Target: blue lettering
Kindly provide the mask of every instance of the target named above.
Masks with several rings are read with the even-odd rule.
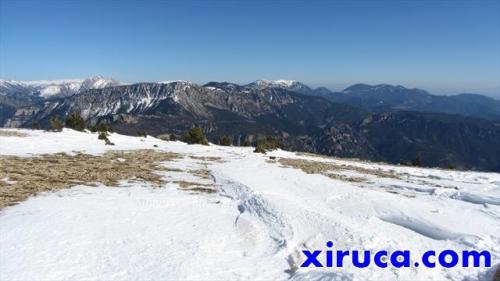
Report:
[[[377,266],[382,268],[386,268],[387,266],[387,261],[384,261],[383,257],[385,257],[385,260],[387,260],[387,258],[388,252],[384,250],[376,253],[374,257],[374,261]]]
[[[440,253],[438,258],[439,262],[443,267],[450,268],[456,266],[457,263],[459,258],[457,253],[452,250],[445,250]],[[446,261],[446,255],[451,256],[451,260],[450,262]]]
[[[370,265],[370,251],[363,251],[364,255],[364,259],[363,262],[360,262],[359,259],[359,251],[355,250],[353,252],[353,259],[352,261],[354,266],[360,268],[364,268]]]
[[[406,250],[404,251],[396,251],[392,253],[390,258],[391,262],[392,265],[397,268],[406,267],[410,267],[410,251]],[[399,262],[398,257],[402,257],[402,261],[400,261]]]
[[[311,252],[307,250],[306,250],[301,251],[305,254],[307,259],[302,263],[301,267],[310,267],[308,266],[312,264],[316,267],[323,267],[323,266],[317,259],[317,258],[321,252],[321,251],[318,250],[318,251]]]

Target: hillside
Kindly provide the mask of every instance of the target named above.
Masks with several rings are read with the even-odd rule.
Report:
[[[100,279],[150,279],[305,280],[492,280],[500,257],[500,174],[407,167],[349,159],[342,159],[277,150],[266,154],[253,153],[250,147],[205,146],[163,141],[150,136],[138,137],[110,134],[109,139],[116,145],[108,146],[93,133],[78,132],[66,129],[59,133],[34,130],[0,129],[0,199],[9,206],[0,209],[0,274],[3,280],[90,279],[98,275]],[[427,250],[490,250],[494,268],[420,268],[382,269],[372,266],[362,269],[349,265],[343,268],[299,268],[304,259],[301,250],[325,249],[325,241],[333,241],[336,249],[381,250],[393,251],[406,248],[417,254]]]

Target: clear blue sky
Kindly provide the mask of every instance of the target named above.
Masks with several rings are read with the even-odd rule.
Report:
[[[29,1],[0,0],[0,77],[4,79],[50,79],[73,78],[101,75],[129,82],[183,79],[201,83],[214,80],[246,83],[259,78],[300,80],[314,86],[323,85],[336,89],[352,83],[389,83],[422,88],[438,93],[477,92],[500,97],[500,0],[458,1],[409,1],[405,0],[365,1],[193,1],[60,0],[56,1],[45,0]]]

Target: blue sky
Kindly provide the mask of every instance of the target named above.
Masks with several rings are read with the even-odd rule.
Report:
[[[299,80],[314,86],[323,85],[337,89],[353,83],[387,83],[424,88],[436,93],[476,92],[500,97],[500,0],[464,1],[409,1],[405,0],[363,1],[203,1],[189,0],[185,1],[67,0],[48,1],[0,0],[0,77],[4,79],[51,79],[74,78],[102,75],[128,82],[183,79],[201,83],[214,80],[246,83],[259,78]]]

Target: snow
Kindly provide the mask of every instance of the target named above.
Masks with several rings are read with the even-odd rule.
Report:
[[[40,90],[40,96],[45,97],[47,97],[59,94],[61,93],[61,87],[57,85],[53,85],[49,86]]]
[[[297,81],[293,80],[285,80],[283,79],[275,80],[259,79],[252,83],[260,87],[276,87],[289,88],[293,86],[298,83]]]
[[[293,85],[298,82],[294,80],[288,80],[278,79],[280,80],[275,80],[274,83],[275,84],[283,85],[289,87],[293,86]]]
[[[7,84],[20,85],[39,86],[43,86],[59,84],[81,83],[85,80],[83,79],[64,79],[60,80],[10,80],[0,80],[0,84]]]
[[[7,177],[5,177],[1,179],[0,180],[1,181],[7,184],[12,185],[10,184],[14,184],[17,182],[12,180],[11,180]]]
[[[78,279],[105,280],[130,279],[249,280],[305,280],[488,280],[495,271],[484,268],[420,268],[382,269],[373,266],[361,269],[348,265],[341,269],[295,268],[304,260],[301,249],[324,249],[326,241],[332,240],[336,250],[411,250],[414,257],[428,250],[491,250],[493,265],[499,264],[500,251],[500,174],[406,167],[352,160],[301,155],[279,150],[264,155],[253,153],[251,148],[191,145],[178,142],[166,142],[150,136],[145,138],[111,134],[110,139],[116,146],[105,146],[95,133],[66,130],[59,133],[19,129],[28,137],[0,137],[0,155],[15,155],[23,157],[57,152],[101,154],[109,150],[153,149],[181,153],[183,158],[164,163],[165,167],[182,171],[157,171],[168,182],[159,188],[140,182],[123,182],[116,186],[78,186],[68,189],[40,194],[18,204],[0,210],[0,279],[74,280]],[[319,161],[352,167],[334,173],[367,178],[363,183],[337,180],[318,174],[310,174],[269,161],[269,156]],[[191,193],[179,189],[175,180],[214,182],[218,193]],[[400,178],[384,178],[371,174],[362,174],[357,168],[393,173]],[[197,179],[186,170],[208,169],[212,179]],[[223,161],[200,161],[190,156],[220,157]]]
[[[100,76],[96,76],[85,79],[74,79],[52,80],[33,80],[29,81],[11,80],[0,80],[0,86],[6,94],[10,91],[18,89],[22,89],[33,94],[39,92],[41,97],[48,98],[58,95],[68,96],[77,93],[81,90],[90,89],[98,89],[113,85],[121,85],[122,83],[112,79],[108,79]]]
[[[195,84],[189,81],[183,80],[166,80],[164,81],[160,81],[156,83],[163,84],[179,83],[188,84]]]

